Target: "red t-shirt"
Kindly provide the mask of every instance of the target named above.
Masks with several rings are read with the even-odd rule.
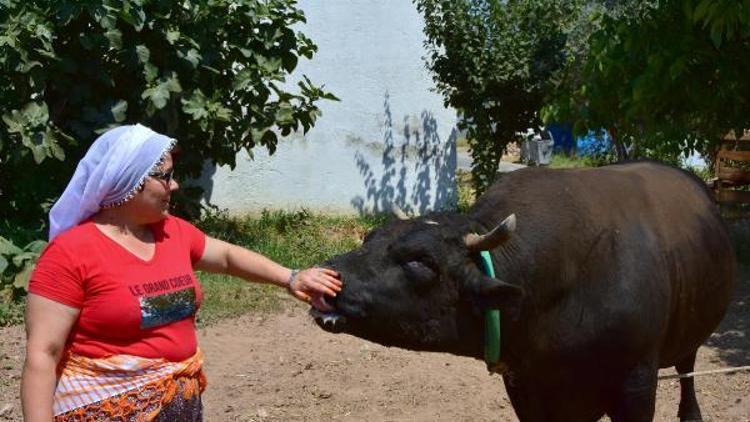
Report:
[[[98,358],[118,354],[126,354],[150,358],[164,358],[171,361],[181,361],[193,355],[197,347],[195,316],[202,299],[202,291],[191,266],[202,257],[205,245],[205,236],[199,229],[176,217],[171,216],[151,226],[155,241],[155,254],[149,262],[139,258],[105,235],[89,220],[57,236],[43,252],[31,277],[28,292],[80,309],[80,314],[68,338],[67,347],[74,353],[93,358]]]

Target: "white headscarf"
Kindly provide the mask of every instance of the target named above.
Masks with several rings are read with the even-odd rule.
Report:
[[[136,195],[149,173],[161,165],[167,154],[175,146],[175,140],[155,132],[147,127],[138,124],[118,127],[107,131],[97,138],[78,165],[72,178],[62,195],[51,209],[49,238],[50,242],[58,235],[96,213],[102,208],[118,206],[126,202]]]

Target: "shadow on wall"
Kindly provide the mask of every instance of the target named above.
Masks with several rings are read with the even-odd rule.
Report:
[[[361,214],[390,211],[392,204],[396,204],[409,214],[424,214],[430,211],[455,207],[457,197],[455,176],[456,164],[456,128],[452,130],[446,143],[441,140],[438,133],[438,124],[432,113],[423,110],[418,120],[405,116],[403,128],[403,142],[399,147],[394,140],[394,127],[388,91],[386,92],[383,105],[385,119],[384,126],[383,149],[380,161],[382,166],[379,177],[376,173],[376,169],[368,161],[366,156],[359,151],[355,155],[356,164],[363,179],[366,190],[366,196],[357,195],[349,202]]]
[[[214,183],[213,178],[217,170],[217,165],[208,160],[207,159],[204,163],[202,172],[200,177],[190,182],[191,184],[195,184],[203,189],[203,193],[201,195],[201,199],[207,204],[211,204],[211,200],[213,192]]]

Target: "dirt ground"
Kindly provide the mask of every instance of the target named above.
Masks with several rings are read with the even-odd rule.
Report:
[[[443,354],[414,352],[384,347],[349,336],[328,334],[317,328],[307,315],[304,306],[290,303],[282,313],[264,316],[246,316],[200,330],[200,342],[207,357],[205,366],[209,382],[204,398],[206,421],[512,421],[516,419],[499,375],[489,375],[480,361]],[[731,311],[716,332],[699,351],[696,371],[750,365],[750,277],[742,276]],[[750,421],[750,371],[732,374],[703,376],[696,379],[698,397],[705,419],[711,421]],[[23,327],[0,328],[0,420],[22,420],[18,395],[23,353]],[[675,421],[680,391],[678,380],[670,379],[659,382],[656,421]],[[673,374],[674,369],[664,369],[661,374]]]

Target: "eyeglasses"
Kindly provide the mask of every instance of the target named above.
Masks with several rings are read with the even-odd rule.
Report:
[[[148,174],[151,177],[153,177],[164,181],[168,186],[173,178],[174,169],[170,169],[170,170],[165,172],[161,172],[155,171]]]

